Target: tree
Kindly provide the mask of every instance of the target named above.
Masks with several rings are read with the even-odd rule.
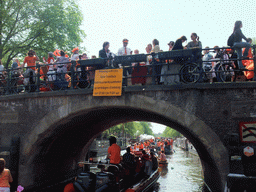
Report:
[[[122,133],[124,132],[128,134],[133,137],[140,136],[138,135],[144,134],[153,135],[153,132],[151,128],[151,124],[148,122],[140,122],[132,121],[134,122],[123,123],[112,127],[102,133],[103,136],[106,137],[110,136],[111,135],[116,136],[124,134]]]
[[[151,135],[153,135],[153,132],[151,128],[152,127],[151,123],[147,122],[140,122],[140,123],[143,128],[143,130],[144,134]]]
[[[29,49],[34,49],[39,57],[43,55],[46,56],[48,51],[53,51],[57,48],[65,50],[71,50],[82,42],[82,38],[85,37],[85,33],[80,28],[83,17],[74,0],[21,0],[17,1],[13,0],[0,0],[0,58],[3,58],[3,62],[5,62],[7,67],[13,58],[19,56],[23,56],[27,53]]]
[[[164,137],[170,137],[174,138],[175,137],[181,137],[182,135],[182,134],[174,129],[170,128],[171,127],[166,127],[162,135]]]
[[[256,38],[254,38],[256,37],[252,38],[252,45],[256,45]]]

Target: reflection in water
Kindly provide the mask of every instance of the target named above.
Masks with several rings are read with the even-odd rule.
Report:
[[[172,155],[166,155],[168,164],[163,166],[160,166],[158,170],[160,171],[160,177],[158,183],[155,187],[153,191],[164,192],[202,192],[203,183],[202,168],[201,163],[199,157],[192,154],[179,148],[175,148],[175,153]],[[98,157],[93,160],[102,160],[106,158],[106,156],[101,156],[103,157]],[[125,150],[120,153],[124,154]]]
[[[192,192],[190,191],[197,192],[202,191],[203,182],[202,169],[200,158],[197,156],[193,155],[178,148],[174,148],[176,152],[172,155],[167,156],[168,165],[165,167],[159,167],[160,174],[161,176],[158,181],[160,184],[159,189],[156,191],[163,192]]]
[[[158,171],[160,172],[160,176],[164,178],[168,177],[167,176],[168,170],[168,165],[162,165],[164,166],[159,166]]]

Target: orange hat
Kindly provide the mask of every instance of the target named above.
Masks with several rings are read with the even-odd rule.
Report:
[[[79,50],[79,47],[77,47],[73,49],[72,51],[74,54],[74,52]]]
[[[60,56],[60,50],[57,49],[52,53],[56,56]]]

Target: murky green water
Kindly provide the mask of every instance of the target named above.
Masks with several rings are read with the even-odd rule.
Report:
[[[198,192],[202,191],[203,181],[202,172],[202,168],[199,157],[186,152],[179,148],[174,148],[176,152],[172,155],[168,155],[167,157],[168,165],[166,168],[160,168],[161,174],[161,175],[158,181],[159,185],[159,189],[156,191],[163,192]]]

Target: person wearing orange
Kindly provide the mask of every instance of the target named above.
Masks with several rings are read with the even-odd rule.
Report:
[[[109,142],[110,140],[110,147],[108,149],[108,158],[110,159],[110,163],[113,164],[119,164],[121,160],[120,155],[121,149],[116,143],[116,138],[114,137],[110,137]]]
[[[249,62],[251,63],[247,65],[246,68],[247,69],[250,71],[244,71],[244,74],[247,79],[247,80],[251,80],[254,76],[254,62]]]
[[[143,150],[144,148],[143,142],[142,141],[139,147],[139,150]]]
[[[245,67],[249,65],[254,61],[252,60],[242,60],[242,63]],[[252,51],[250,46],[248,53],[248,58],[250,59],[254,58],[253,57]],[[251,44],[252,43],[252,39],[250,38],[248,38],[248,43]],[[243,50],[243,55],[245,51],[245,47]]]
[[[173,147],[173,139],[171,137],[170,142],[171,147]]]
[[[28,85],[29,81],[29,77],[33,76],[34,77],[30,80],[33,80],[35,84],[36,79],[35,75],[35,71],[36,61],[39,61],[39,59],[34,50],[28,50],[30,51],[26,54],[29,56],[26,56],[21,67],[22,69],[27,63],[27,68],[23,76],[24,76],[25,80],[24,78],[24,85]],[[31,81],[30,83],[32,83]]]
[[[5,166],[6,163],[4,159],[2,158],[0,158],[0,191],[3,192],[10,192],[10,184],[13,180],[9,169],[6,169]]]
[[[73,184],[74,183],[69,183],[65,186],[64,191],[65,192],[76,192],[74,187]]]
[[[244,71],[244,74],[247,79],[247,80],[251,80],[254,76],[254,64],[253,60],[242,60],[243,65],[245,66],[247,70],[250,70],[248,71]],[[248,52],[248,55],[249,59],[253,59],[253,56],[251,48],[250,48]],[[250,38],[248,38],[248,40],[250,44],[252,43],[252,39]],[[245,49],[244,47],[243,52],[244,54]]]
[[[26,54],[29,56],[26,56],[23,63],[21,67],[23,68],[26,63],[29,70],[30,69],[31,69],[35,71],[36,61],[39,61],[39,59],[34,50],[28,50],[30,51]]]
[[[134,150],[135,152],[137,148],[137,144],[135,142],[134,146]]]
[[[247,80],[251,80],[254,76],[254,64],[253,60],[242,60],[242,64],[246,67],[246,69],[250,71],[245,71],[243,72],[245,77],[246,77]],[[253,59],[253,56],[251,48],[250,48],[248,52],[248,57],[249,59]],[[249,42],[247,42],[251,44],[252,43],[252,39],[250,38],[248,38]],[[245,49],[244,47],[243,52],[244,54]]]
[[[161,144],[161,151],[164,151],[164,146],[165,145]]]

